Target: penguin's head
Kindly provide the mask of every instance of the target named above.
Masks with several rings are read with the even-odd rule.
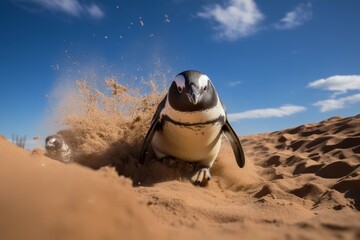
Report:
[[[168,94],[168,100],[172,108],[179,111],[187,112],[198,111],[202,111],[216,106],[218,99],[217,94],[208,76],[198,71],[194,70],[189,70],[181,73],[176,76],[173,81],[170,87]]]
[[[61,149],[63,142],[62,138],[56,135],[50,135],[52,136],[48,136],[45,141],[45,149],[49,151],[55,151]]]

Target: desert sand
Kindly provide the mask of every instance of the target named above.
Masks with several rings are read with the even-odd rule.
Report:
[[[247,160],[245,169],[238,168],[229,145],[224,138],[221,152],[212,169],[213,178],[206,187],[193,186],[187,178],[187,165],[165,166],[154,160],[142,166],[124,161],[120,164],[113,164],[94,170],[76,163],[66,164],[45,157],[40,149],[30,152],[18,147],[1,136],[0,141],[0,239],[203,239],[360,239],[360,115],[352,117],[335,117],[324,121],[275,132],[241,137]]]

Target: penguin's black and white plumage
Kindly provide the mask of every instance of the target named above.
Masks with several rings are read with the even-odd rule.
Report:
[[[177,75],[174,79],[165,98],[160,102],[152,120],[151,125],[146,136],[141,150],[139,162],[143,164],[147,155],[148,151],[151,146],[157,158],[160,159],[173,158],[179,160],[196,163],[199,167],[192,178],[193,183],[197,185],[206,183],[211,179],[210,170],[219,152],[221,144],[221,136],[223,132],[231,144],[237,163],[241,169],[245,163],[245,158],[243,150],[239,140],[236,134],[228,122],[225,108],[208,76],[198,71],[192,70],[188,70]]]
[[[54,135],[51,135],[46,138],[45,143],[46,155],[56,160],[66,163],[68,163],[72,161],[71,156],[72,151],[71,150],[68,144],[67,144],[62,136],[58,134]]]

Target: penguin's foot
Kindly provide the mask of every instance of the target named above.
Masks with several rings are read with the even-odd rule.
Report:
[[[208,167],[204,167],[200,169],[192,176],[191,181],[192,181],[194,185],[206,186],[207,185],[209,180],[211,179],[210,170]]]
[[[171,157],[164,157],[160,159],[160,162],[170,168],[176,168],[178,167],[178,163],[177,160]]]

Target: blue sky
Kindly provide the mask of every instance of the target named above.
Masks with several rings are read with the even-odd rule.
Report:
[[[213,82],[227,108],[231,122],[239,135],[267,132],[318,121],[337,115],[348,116],[360,114],[360,2],[356,0],[227,0],[223,1],[203,0],[159,0],[155,1],[137,0],[126,1],[116,0],[99,1],[93,0],[2,0],[0,4],[0,57],[0,134],[11,139],[11,134],[26,135],[31,140],[33,136],[50,134],[51,129],[44,120],[48,116],[53,103],[49,100],[60,86],[91,76],[101,79],[113,75],[136,81],[157,71],[166,74],[170,83],[172,77],[185,69],[197,69],[207,74]]]

